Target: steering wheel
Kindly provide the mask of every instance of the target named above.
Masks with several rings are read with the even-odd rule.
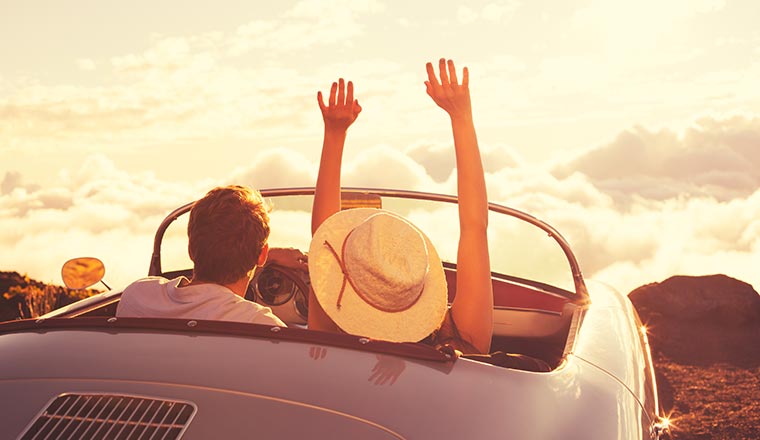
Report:
[[[308,317],[308,297],[310,285],[308,274],[301,271],[295,270],[274,264],[270,264],[257,271],[248,287],[245,298],[270,307],[276,315],[287,322],[287,317],[294,312],[300,319],[305,321]]]

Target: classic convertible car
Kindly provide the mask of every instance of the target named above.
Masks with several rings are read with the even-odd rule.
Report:
[[[59,309],[37,319],[0,324],[0,406],[2,438],[35,439],[198,439],[267,438],[288,439],[321,438],[404,439],[657,439],[667,435],[668,422],[660,412],[646,331],[628,299],[608,286],[585,281],[569,245],[553,227],[521,211],[490,204],[489,235],[495,308],[492,356],[457,356],[420,343],[393,343],[344,334],[329,334],[306,330],[308,276],[270,265],[258,274],[249,288],[249,298],[269,305],[290,327],[284,328],[229,322],[114,317],[122,289],[116,288]],[[456,197],[423,193],[373,189],[345,189],[343,206],[378,206],[401,213],[429,234],[444,262],[452,299],[456,268]],[[273,204],[271,246],[308,249],[313,188],[262,190]],[[157,231],[148,274],[169,277],[190,274],[184,230],[190,203],[169,214]],[[95,260],[77,259],[65,267],[70,280],[103,270]],[[516,355],[550,367],[542,370],[509,361]],[[77,288],[98,282],[101,272]]]

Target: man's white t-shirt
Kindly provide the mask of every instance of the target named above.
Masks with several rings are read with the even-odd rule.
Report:
[[[162,277],[148,277],[134,282],[124,290],[117,308],[116,317],[125,317],[174,318],[229,321],[281,326],[286,326],[269,308],[244,299],[224,286],[211,283],[192,285],[187,285],[188,281],[184,276],[169,280]]]

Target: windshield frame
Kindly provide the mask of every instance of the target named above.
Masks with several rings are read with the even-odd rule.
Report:
[[[578,262],[568,243],[556,229],[547,223],[531,215],[519,210],[495,203],[489,202],[488,207],[489,211],[513,217],[528,223],[542,230],[559,245],[565,256],[571,271],[576,294],[572,301],[577,304],[585,304],[589,302],[589,294]],[[340,192],[355,194],[371,194],[383,197],[391,197],[458,204],[457,196],[416,191],[376,188],[350,187],[343,187]],[[166,229],[182,215],[190,211],[195,202],[190,202],[174,210],[162,221],[155,234],[152,254],[149,267],[149,276],[162,276],[161,261],[161,246]],[[293,188],[275,188],[259,190],[263,198],[289,196],[307,196],[314,195],[315,187],[297,187]]]

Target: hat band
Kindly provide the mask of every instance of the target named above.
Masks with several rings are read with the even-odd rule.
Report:
[[[341,303],[347,282],[361,299],[366,303],[378,310],[389,313],[395,313],[408,310],[416,304],[420,298],[424,289],[424,284],[420,289],[419,293],[406,305],[402,307],[397,307],[391,308],[383,306],[374,301],[371,296],[364,293],[357,287],[349,275],[344,263],[332,245],[325,239],[324,244],[331,252],[341,269],[343,276],[342,285],[336,303],[336,308],[341,309]],[[348,234],[344,239],[340,254],[344,254],[346,242],[348,237]]]

